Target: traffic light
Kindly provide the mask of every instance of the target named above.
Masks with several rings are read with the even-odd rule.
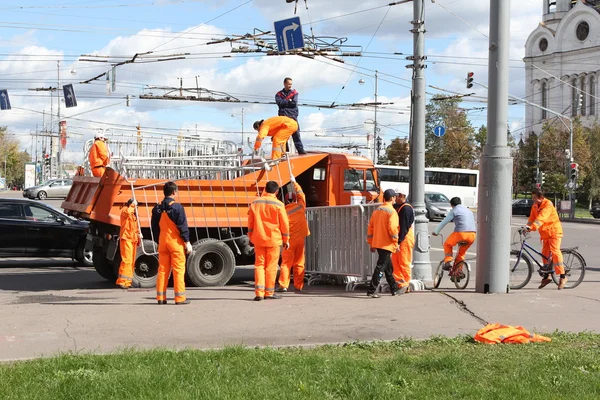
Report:
[[[540,185],[544,185],[545,181],[545,172],[540,172]]]
[[[578,164],[576,163],[572,163],[571,162],[570,167],[569,179],[574,182],[577,180],[578,174]]]
[[[50,166],[50,161],[51,163],[50,156],[49,154],[48,154],[44,154],[44,165],[46,166]]]
[[[578,108],[580,108],[580,110],[583,106],[583,95],[581,92],[578,97]]]
[[[473,87],[474,73],[475,72],[468,72],[467,77],[467,82],[466,87],[469,89]]]

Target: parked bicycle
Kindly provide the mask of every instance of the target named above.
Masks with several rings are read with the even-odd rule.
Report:
[[[555,284],[558,285],[560,277],[555,275],[552,263],[552,253],[547,257],[532,247],[526,242],[530,235],[527,229],[522,228],[517,231],[520,237],[520,250],[511,250],[509,285],[510,289],[520,289],[524,287],[529,283],[534,271],[532,260],[537,264],[539,276],[551,275]],[[584,258],[577,251],[578,247],[561,249],[563,256],[565,275],[568,279],[565,289],[571,289],[576,287],[584,280],[586,263]],[[539,263],[533,252],[542,258],[543,264]]]
[[[457,263],[455,261],[449,271],[447,271],[451,281],[454,282],[456,288],[461,290],[466,288],[469,282],[470,278],[470,274],[471,268],[469,263],[465,260]],[[443,259],[438,265],[436,272],[433,279],[433,287],[437,289],[440,284],[444,274],[444,269],[443,269],[445,262]],[[459,247],[468,245],[468,242],[459,242],[458,245]],[[443,235],[439,235],[441,238],[443,244],[444,242]]]

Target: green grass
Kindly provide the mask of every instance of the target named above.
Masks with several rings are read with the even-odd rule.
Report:
[[[110,355],[64,355],[54,358],[0,365],[0,399],[171,399],[175,400],[194,399],[458,399],[597,399],[600,395],[600,334],[554,334],[552,343],[521,345],[486,345],[474,343],[470,338],[435,338],[425,341],[401,340],[389,343],[355,343],[342,346],[327,346],[311,349],[248,349],[235,347],[217,351],[171,351],[165,350],[143,351],[127,351]]]

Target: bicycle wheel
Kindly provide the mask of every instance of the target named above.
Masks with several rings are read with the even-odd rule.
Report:
[[[562,251],[565,270],[565,274],[568,279],[565,289],[571,289],[576,287],[583,281],[585,274],[585,268],[586,264],[584,259],[577,251],[573,250]],[[552,279],[558,286],[559,282],[560,276],[552,273]]]
[[[442,268],[444,264],[444,261],[441,261],[438,266],[436,270],[436,272],[433,278],[433,286],[436,290],[438,288],[441,282],[443,275],[443,270]]]
[[[466,288],[469,282],[470,276],[470,268],[469,264],[464,261],[460,261],[455,267],[455,274],[462,277],[459,279],[454,278],[454,283],[457,289],[461,289],[461,290]],[[464,275],[464,277],[461,276]]]
[[[533,273],[533,266],[531,261],[527,255],[523,253],[519,256],[519,251],[515,250],[510,252],[509,277],[509,288],[512,290],[520,289],[526,286],[529,282]]]

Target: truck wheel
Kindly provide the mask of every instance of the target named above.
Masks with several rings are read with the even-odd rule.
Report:
[[[149,288],[156,287],[156,283],[158,270],[158,258],[157,254],[149,255],[145,254],[140,249],[137,253],[134,265],[133,284],[138,287],[143,288]],[[154,242],[150,240],[144,239],[142,243],[145,252],[150,254],[155,252]]]
[[[101,247],[97,247],[95,246],[93,250],[93,264],[96,271],[104,278],[110,281],[116,281],[116,275],[112,266],[111,262],[105,257],[105,253]]]
[[[207,238],[199,241],[193,245],[194,251],[190,258],[186,269],[186,273],[190,281],[193,285],[198,287],[207,286],[224,286],[231,278],[235,269],[235,257],[229,246],[225,243],[212,238]]]

